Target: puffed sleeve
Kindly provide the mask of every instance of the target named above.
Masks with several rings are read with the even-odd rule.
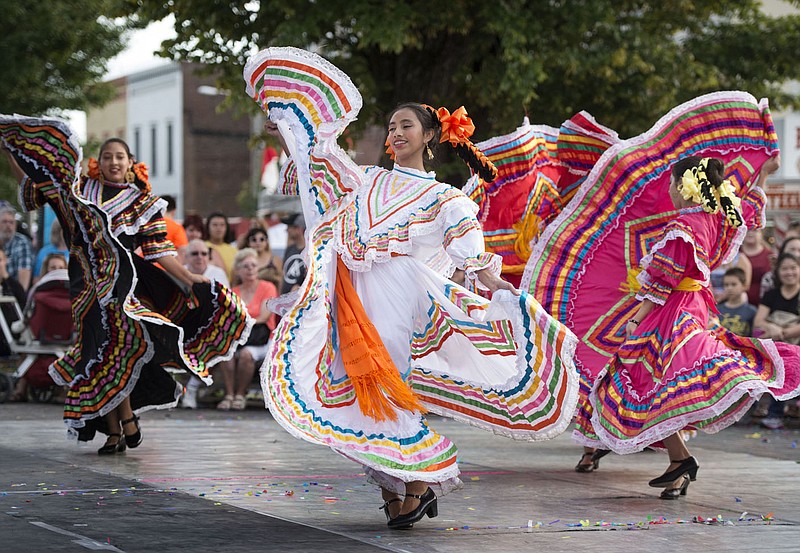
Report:
[[[495,275],[499,275],[502,269],[502,257],[485,251],[484,237],[480,224],[474,214],[474,204],[465,196],[461,195],[452,199],[452,204],[448,206],[443,215],[444,221],[443,246],[457,267],[463,269],[467,278],[472,281],[476,281],[478,286],[482,287],[476,277],[476,272],[489,268]]]
[[[636,296],[638,300],[648,299],[659,305],[664,305],[670,294],[684,277],[688,269],[693,266],[695,262],[694,247],[691,241],[691,236],[679,227],[668,225],[662,239],[656,243],[652,250],[641,262],[642,271],[637,277],[641,286]]]
[[[166,225],[160,213],[151,218],[148,222],[140,226],[136,236],[144,258],[150,261],[155,260],[167,256],[176,256],[177,254],[175,247],[167,238],[167,234]]]

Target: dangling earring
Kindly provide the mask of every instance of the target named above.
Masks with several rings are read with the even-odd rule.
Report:
[[[125,178],[126,183],[131,184],[133,184],[135,180],[135,174],[132,169],[128,169],[125,174],[124,178]]]
[[[434,157],[434,155],[429,145],[426,145],[426,155],[428,160],[432,160]]]

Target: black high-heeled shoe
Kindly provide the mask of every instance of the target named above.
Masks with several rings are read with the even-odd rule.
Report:
[[[133,434],[129,435],[125,435],[125,439],[128,447],[132,449],[137,447],[143,442],[143,437],[139,423],[139,418],[135,415],[128,419],[122,420],[121,423],[124,433],[124,425],[132,423],[136,425],[137,431]]]
[[[438,508],[437,499],[432,489],[428,488],[426,492],[422,495],[410,494],[404,494],[408,497],[416,498],[420,501],[419,505],[412,511],[406,514],[402,514],[388,521],[389,528],[398,529],[409,529],[426,515],[430,518],[438,517]]]
[[[386,516],[387,522],[391,520],[389,512],[389,505],[395,502],[403,502],[399,497],[396,497],[385,501],[383,505],[378,510],[383,510]]]
[[[687,473],[691,481],[695,481],[699,466],[694,457],[691,456],[683,460],[678,461],[674,460],[670,460],[671,463],[681,463],[678,467],[665,473],[649,482],[649,487],[665,487]]]
[[[691,480],[688,474],[685,474],[681,477],[683,481],[681,485],[677,488],[665,489],[660,495],[660,499],[669,500],[673,500],[677,499],[681,496],[687,495],[687,491]]]
[[[116,443],[106,444],[97,450],[98,455],[109,455],[124,452],[126,448],[126,444],[125,439],[123,435],[119,433],[113,433],[109,434],[109,438],[113,437],[117,437],[118,439]]]
[[[592,472],[598,468],[600,464],[593,459],[595,454],[593,451],[592,453],[586,452],[581,457],[578,464],[575,467],[575,471],[581,473],[588,473]],[[588,464],[582,464],[582,461],[589,456],[591,462]]]

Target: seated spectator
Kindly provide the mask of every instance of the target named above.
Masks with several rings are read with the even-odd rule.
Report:
[[[38,280],[42,281],[42,277],[55,271],[62,271],[64,278],[68,279],[65,272],[67,268],[67,261],[61,253],[50,253],[44,259],[42,263],[42,272],[41,276]],[[19,378],[9,401],[28,401],[28,392],[29,386],[28,373]],[[32,299],[36,287],[34,286],[31,290],[31,296],[24,306],[24,311],[30,316]],[[69,296],[67,296],[67,305],[69,305]],[[5,295],[5,282],[3,294]],[[13,318],[16,319],[16,311]],[[0,262],[0,267],[4,264]],[[0,252],[0,256],[4,255]],[[9,344],[5,344],[7,348]]]
[[[745,255],[749,259],[752,269],[750,286],[748,290],[748,302],[754,305],[758,303],[761,297],[761,281],[764,275],[772,269],[772,262],[774,259],[774,252],[763,238],[763,234],[761,229],[752,228],[747,230],[744,240],[741,246],[740,253]]]
[[[766,293],[758,308],[754,323],[754,336],[779,341],[794,343],[800,341],[800,267],[800,260],[791,254],[785,253],[778,258],[775,270],[775,288]],[[773,400],[769,407],[767,417],[760,423],[765,427],[771,429],[778,429],[783,427],[785,401]]]
[[[202,275],[227,287],[229,286],[228,278],[224,270],[219,267],[209,264],[209,258],[210,250],[204,241],[198,238],[191,239],[186,247],[186,267],[191,273]],[[192,409],[197,408],[197,395],[201,382],[199,378],[192,375],[186,385],[185,391],[181,399],[181,406],[185,408]]]
[[[244,410],[246,406],[246,393],[255,372],[256,363],[262,362],[267,353],[267,344],[271,331],[276,327],[277,317],[267,308],[267,300],[277,297],[277,289],[273,283],[258,279],[257,252],[251,248],[245,248],[237,253],[234,260],[234,267],[241,284],[233,289],[247,307],[248,313],[256,320],[246,345],[238,349],[233,359],[219,364],[222,368],[225,388],[225,397],[216,407],[222,410]]]
[[[737,267],[727,269],[723,277],[723,284],[726,300],[718,303],[717,307],[720,314],[720,322],[725,328],[738,335],[748,337],[752,335],[752,329],[757,309],[756,307],[746,302],[747,285],[745,272]]]
[[[228,275],[228,279],[232,281],[234,258],[238,249],[231,244],[233,237],[232,232],[227,218],[222,212],[215,212],[210,214],[206,221],[206,244],[220,256],[213,256],[210,260],[212,264],[216,264],[224,269]]]
[[[0,246],[5,252],[7,260],[7,274],[14,279],[26,290],[30,287],[32,276],[34,258],[30,239],[17,231],[16,211],[7,201],[0,205]]]
[[[790,236],[785,238],[779,250],[779,257],[785,253],[788,253],[800,259],[800,237]],[[762,299],[768,290],[769,291],[775,288],[775,278],[774,271],[771,270],[762,277],[760,290]]]
[[[49,254],[56,253],[61,254],[67,262],[69,259],[69,251],[65,241],[60,223],[56,219],[51,224],[49,236],[49,243],[43,246],[37,254],[33,271],[34,279],[42,277],[42,269],[44,260]]]
[[[257,254],[258,272],[259,279],[271,282],[277,286],[281,284],[283,273],[283,262],[271,250],[267,232],[263,228],[256,227],[250,229],[241,242],[239,247],[242,249],[249,247],[255,250]]]

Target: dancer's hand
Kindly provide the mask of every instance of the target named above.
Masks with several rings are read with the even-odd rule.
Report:
[[[780,167],[781,163],[781,157],[779,152],[777,154],[769,158],[763,165],[761,169],[762,173],[767,175],[775,173]]]
[[[519,296],[521,292],[511,284],[493,273],[487,268],[476,273],[479,280],[492,294],[498,290],[510,290],[514,295]]]
[[[199,274],[189,273],[189,279],[191,283],[191,285],[196,284],[206,283],[210,283],[210,279],[209,278]]]
[[[634,323],[629,321],[627,323],[625,327],[626,338],[628,338],[637,332],[638,325]]]
[[[273,136],[280,136],[280,134],[277,123],[274,122],[268,119],[264,125],[264,130],[266,134]]]

